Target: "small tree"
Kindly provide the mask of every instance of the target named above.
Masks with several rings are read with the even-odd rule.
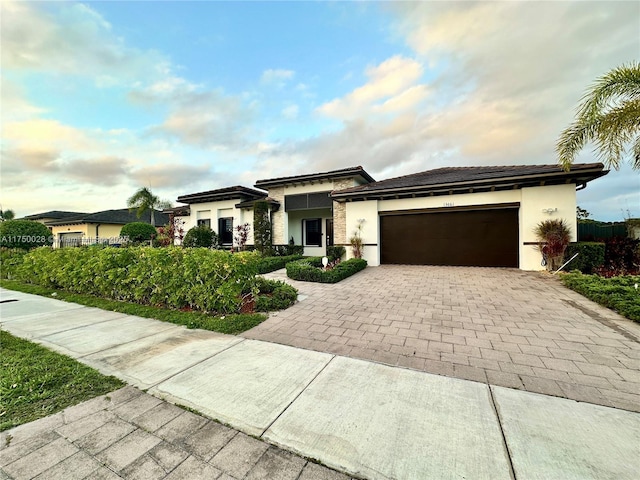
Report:
[[[9,209],[5,210],[0,209],[0,221],[2,222],[10,220],[14,220],[15,216],[15,215],[14,211]]]
[[[257,201],[254,205],[254,243],[257,250],[263,255],[272,248],[272,234],[269,210],[269,204],[265,201]]]
[[[155,227],[147,223],[139,222],[134,222],[124,225],[121,230],[120,236],[128,239],[128,241],[134,244],[140,244],[145,242],[149,242],[157,236],[157,231]]]
[[[136,210],[137,217],[140,218],[148,209],[150,212],[150,221],[151,225],[155,226],[155,208],[167,208],[171,207],[171,202],[165,200],[161,200],[158,196],[154,195],[148,187],[143,187],[138,190],[127,200],[127,204],[130,208],[130,210]]]
[[[590,214],[586,209],[582,209],[579,205],[576,208],[576,214],[578,221],[583,220],[587,220],[590,215]]]
[[[187,232],[182,243],[186,247],[194,247],[217,248],[219,247],[218,235],[207,225],[203,224],[192,228]]]
[[[0,223],[0,246],[10,248],[30,249],[42,246],[50,246],[53,242],[53,238],[50,230],[43,224],[38,222],[25,220],[7,220]]]
[[[167,246],[175,244],[176,239],[182,244],[185,235],[184,228],[184,221],[176,217],[174,213],[169,214],[169,223],[162,227],[158,227],[158,235],[157,242],[159,246]]]
[[[565,251],[570,241],[571,234],[569,225],[563,220],[560,219],[544,220],[536,226],[534,231],[537,237],[540,242],[539,247],[543,256],[543,260],[548,270],[556,270],[562,263]]]
[[[248,238],[249,233],[251,228],[249,222],[242,225],[238,225],[235,229],[237,234],[234,237],[234,244],[237,248],[238,251],[242,251],[245,249]]]
[[[352,254],[354,258],[362,258],[364,246],[362,235],[363,224],[365,220],[359,218],[356,229],[351,237],[349,241],[352,249]]]

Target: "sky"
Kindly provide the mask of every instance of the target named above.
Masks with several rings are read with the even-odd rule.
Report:
[[[234,185],[252,186],[259,179],[318,172],[361,165],[378,180],[441,167],[557,163],[555,144],[560,132],[572,122],[578,102],[594,80],[613,68],[640,59],[640,3],[636,1],[422,2],[163,2],[159,1],[33,2],[0,1],[1,94],[0,115],[1,142],[1,206],[21,216],[52,210],[89,212],[126,207],[127,198],[143,185],[174,204],[177,196]],[[640,216],[640,174],[626,161],[621,169],[593,182],[577,194],[578,204],[598,220],[611,221]],[[580,163],[599,161],[589,146],[575,160]]]

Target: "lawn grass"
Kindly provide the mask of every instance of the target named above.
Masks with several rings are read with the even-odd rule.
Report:
[[[89,399],[112,391],[126,385],[116,377],[107,377],[67,356],[54,352],[34,343],[15,337],[5,331],[0,331],[1,358],[0,363],[0,431],[42,418]]]
[[[561,275],[561,280],[566,286],[588,298],[604,306],[612,309],[629,319],[640,323],[640,277],[631,275],[607,278],[601,277],[597,275],[589,275],[576,272]],[[634,286],[639,285],[638,290]]]
[[[250,329],[264,321],[268,317],[264,314],[233,314],[222,316],[216,316],[199,312],[174,310],[165,308],[118,301],[96,297],[91,295],[73,293],[35,285],[22,283],[14,280],[0,280],[0,286],[7,289],[38,295],[97,308],[163,321],[185,326],[189,328],[198,328],[228,334],[237,334]]]

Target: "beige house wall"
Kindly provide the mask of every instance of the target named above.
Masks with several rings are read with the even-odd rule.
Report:
[[[344,203],[346,210],[346,230],[348,239],[357,227],[359,218],[364,220],[362,236],[365,244],[365,258],[371,266],[379,265],[380,258],[379,237],[379,212],[389,212],[403,210],[415,210],[447,207],[452,208],[468,206],[513,203],[519,203],[519,267],[524,270],[543,270],[541,263],[541,255],[536,245],[525,245],[525,243],[538,242],[533,232],[535,227],[539,222],[549,219],[563,219],[570,225],[572,233],[572,242],[577,239],[575,184],[533,187],[514,190],[463,194],[405,199],[357,201]],[[346,255],[351,256],[349,247]]]

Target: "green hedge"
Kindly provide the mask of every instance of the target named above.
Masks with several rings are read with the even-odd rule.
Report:
[[[157,236],[157,229],[153,226],[147,223],[141,222],[131,222],[123,226],[120,232],[120,237],[127,238],[130,243],[134,245],[138,245],[145,242],[148,244],[150,240],[151,240]]]
[[[257,278],[256,285],[259,293],[256,299],[255,311],[265,312],[285,309],[294,304],[297,299],[297,290],[292,286],[280,281],[270,280],[262,278]]]
[[[23,281],[43,286],[130,302],[176,308],[189,308],[206,312],[233,313],[239,311],[242,293],[254,290],[257,255],[250,253],[231,254],[227,252],[198,248],[185,249],[178,247],[156,248],[146,247],[110,248],[89,247],[56,249],[39,248],[26,255],[23,263],[17,270],[17,277]]]
[[[287,277],[295,280],[324,283],[336,283],[366,268],[367,264],[366,260],[355,258],[339,263],[331,269],[326,271],[321,268],[322,264],[322,257],[310,257],[308,258],[288,263],[286,266]]]
[[[27,250],[10,248],[0,248],[0,278],[7,279],[11,279],[15,277],[17,268],[23,263],[23,258],[28,252]]]
[[[278,270],[285,267],[287,263],[301,259],[303,255],[291,255],[287,256],[275,256],[263,257],[258,260],[257,268],[258,274],[263,274]]]
[[[53,237],[49,229],[43,224],[38,222],[26,220],[9,220],[0,222],[0,247],[28,249],[52,245],[53,241]]]
[[[563,262],[568,261],[571,257],[577,253],[579,254],[566,268],[569,270],[578,270],[585,274],[589,274],[593,273],[595,269],[603,265],[605,258],[605,244],[596,242],[579,242],[569,244],[566,249]]]

